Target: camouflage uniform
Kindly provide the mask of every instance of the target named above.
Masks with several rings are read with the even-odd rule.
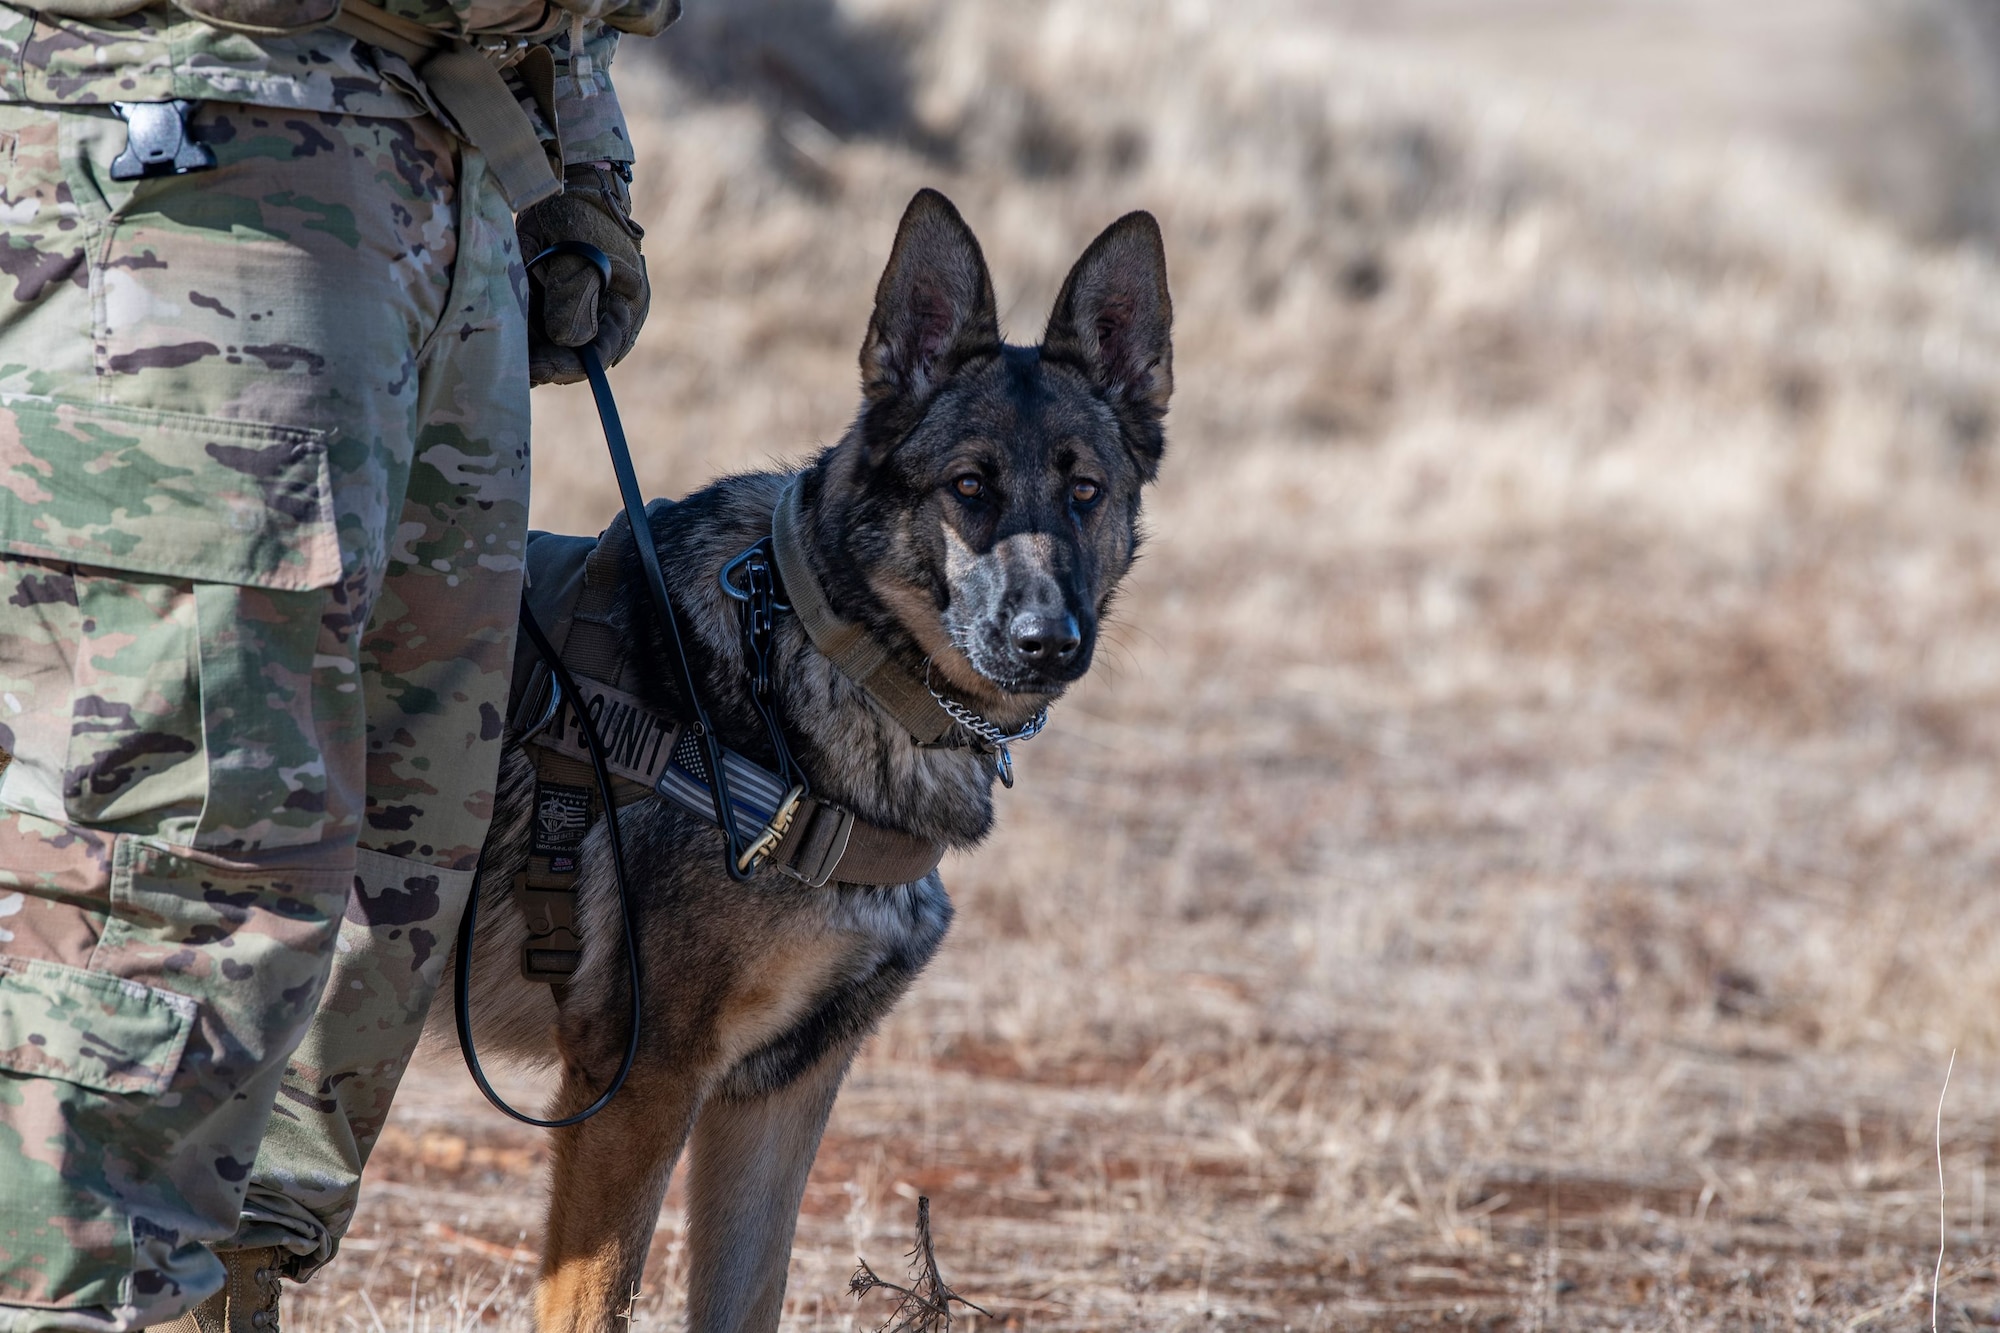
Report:
[[[0,1329],[130,1329],[168,1320],[221,1285],[213,1245],[286,1247],[300,1276],[330,1258],[436,985],[490,815],[527,518],[527,338],[513,220],[477,153],[442,127],[399,62],[328,30],[272,40],[212,29],[165,7],[86,24],[0,11],[0,759]],[[193,127],[219,164],[198,174],[117,183],[107,169],[127,137],[106,101],[202,98]],[[630,158],[603,71],[610,36],[595,22],[582,30],[599,62],[557,85],[564,111],[582,100],[569,160]]]

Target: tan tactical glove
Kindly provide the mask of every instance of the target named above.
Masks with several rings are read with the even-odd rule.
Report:
[[[630,217],[630,195],[620,169],[604,163],[568,166],[563,194],[531,206],[516,219],[520,251],[525,262],[559,241],[583,241],[605,252],[612,266],[607,290],[593,265],[574,255],[554,256],[531,271],[530,383],[575,383],[587,377],[575,348],[592,343],[606,366],[615,364],[629,352],[648,311],[650,292],[638,243],[644,232]]]

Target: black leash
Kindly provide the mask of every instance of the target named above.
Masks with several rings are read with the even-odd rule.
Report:
[[[717,821],[723,831],[727,848],[726,867],[733,880],[748,881],[755,870],[738,868],[738,851],[742,844],[728,790],[720,743],[700,698],[677,613],[671,601],[619,414],[602,363],[593,346],[576,348],[585,368],[605,434],[624,509],[633,530],[644,579],[657,617],[664,626],[672,646],[678,684],[686,705],[693,714],[689,727],[700,748],[708,772]],[[530,267],[557,254],[575,254],[598,265],[608,287],[609,259],[595,247],[574,241],[557,243],[529,262]]]
[[[574,712],[588,751],[605,813],[619,899],[631,995],[628,1038],[620,1066],[609,1087],[585,1109],[554,1120],[529,1116],[506,1103],[491,1085],[478,1058],[470,1023],[470,970],[481,886],[477,871],[458,931],[454,1007],[460,1052],[475,1083],[490,1103],[514,1120],[543,1129],[576,1125],[601,1111],[624,1086],[636,1058],[643,1018],[640,959],[632,919],[630,880],[617,818],[617,805],[601,737],[583,705],[583,693],[534,618],[524,592],[521,607],[521,627],[552,674],[565,704]],[[628,443],[602,361],[593,346],[576,348],[591,386],[626,515],[631,526],[650,599],[672,645],[680,691],[693,716],[690,727],[708,771],[717,820],[726,841],[725,865],[733,880],[749,880],[757,864],[742,865],[737,851],[741,844],[719,740],[697,690],[678,617],[667,588],[645,506],[634,472]],[[559,242],[526,261],[528,270],[557,255],[573,255],[592,264],[608,292],[611,274],[610,260],[601,250],[579,241]]]
[[[629,1031],[620,1065],[609,1087],[585,1109],[557,1119],[539,1119],[513,1108],[492,1087],[477,1056],[470,1016],[470,970],[481,886],[477,872],[458,931],[454,1002],[455,1021],[462,1057],[476,1085],[492,1105],[515,1120],[536,1127],[552,1129],[578,1124],[601,1111],[622,1088],[636,1059],[643,1016],[640,957],[633,926],[628,873],[610,773],[606,765],[602,740],[582,701],[586,698],[533,616],[524,593],[521,605],[521,627],[554,675],[563,704],[574,712],[589,753],[604,809],[618,892],[630,990]]]

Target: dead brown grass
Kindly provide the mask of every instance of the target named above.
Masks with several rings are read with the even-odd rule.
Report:
[[[1279,7],[1052,0],[995,7],[874,0],[844,10],[914,43],[911,116],[944,157],[744,103],[698,99],[633,58],[623,85],[637,119],[656,303],[641,352],[617,376],[650,488],[665,493],[835,437],[853,406],[853,350],[896,214],[917,184],[943,185],[979,231],[1022,338],[1088,235],[1126,206],[1160,214],[1174,267],[1181,394],[1149,548],[1100,668],[1030,747],[992,846],[947,868],[962,914],[947,952],[870,1048],[837,1110],[805,1203],[787,1328],[871,1328],[842,1290],[857,1254],[904,1249],[910,1199],[931,1196],[952,1281],[1015,1328],[1913,1328],[1924,1316],[1937,1237],[1930,1121],[1949,1048],[1961,1051],[1946,1120],[1946,1327],[2000,1324],[2000,1239],[1988,1232],[1985,1179],[2000,1142],[2000,784],[2000,528],[1993,520],[2000,272],[1972,253],[1922,253],[1822,200],[1769,159],[1688,155],[1492,95],[1398,46],[1372,45]],[[450,1066],[414,1075],[345,1257],[293,1307],[299,1330],[519,1326],[538,1220],[539,1139],[488,1114]],[[593,531],[614,504],[586,398],[546,393],[536,443],[539,522]],[[670,1203],[634,1322],[659,1328],[677,1317],[683,1241]]]

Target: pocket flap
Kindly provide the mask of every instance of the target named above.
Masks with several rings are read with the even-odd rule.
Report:
[[[332,504],[328,433],[233,420],[0,394],[0,549],[14,554],[206,582],[294,590],[331,586],[341,577],[341,560]]]
[[[63,1080],[100,1091],[154,1095],[164,1091],[177,1071],[198,1007],[192,998],[132,981],[45,960],[0,956],[0,1069]]]

